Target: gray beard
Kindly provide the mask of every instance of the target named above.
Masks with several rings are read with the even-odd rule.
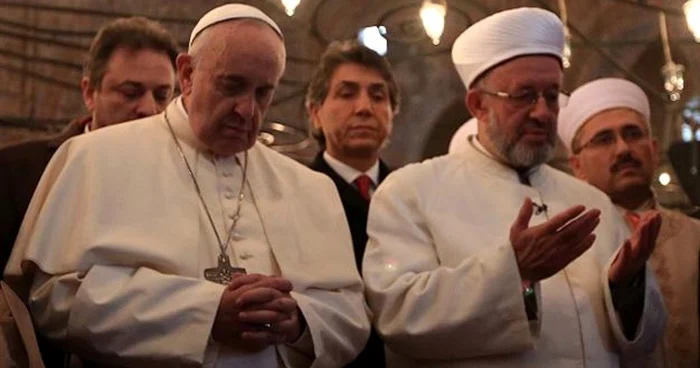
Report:
[[[507,163],[514,167],[521,167],[528,168],[548,162],[554,155],[554,151],[556,142],[554,134],[551,134],[547,144],[533,147],[523,142],[516,141],[508,141],[505,134],[500,128],[500,124],[494,112],[490,110],[489,115],[489,122],[486,126],[485,133],[498,153],[507,160]]]

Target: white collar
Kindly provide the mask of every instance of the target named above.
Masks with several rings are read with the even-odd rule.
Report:
[[[488,157],[495,160],[496,159],[480,142],[477,135],[472,135],[474,136],[468,136],[466,140],[471,141],[475,148],[484,154]]]
[[[374,186],[377,186],[379,175],[379,161],[377,160],[371,168],[365,172],[362,172],[344,163],[333,157],[326,151],[324,151],[323,156],[324,159],[332,169],[348,183],[353,183],[357,177],[363,174],[369,176]]]
[[[188,114],[184,106],[182,94],[181,96],[176,97],[176,106],[178,107],[179,111],[184,117],[188,118]]]
[[[177,137],[183,141],[188,145],[194,148],[198,151],[214,157],[205,146],[195,135],[189,123],[189,118],[187,112],[184,107],[182,96],[178,96],[166,109],[165,114],[167,114],[168,118]]]

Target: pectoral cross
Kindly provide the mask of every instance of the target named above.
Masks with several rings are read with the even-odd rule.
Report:
[[[204,276],[206,280],[225,285],[229,283],[233,278],[233,274],[239,273],[246,274],[245,268],[237,267],[233,267],[230,262],[229,256],[221,253],[218,257],[218,263],[217,267],[210,268],[204,269]]]

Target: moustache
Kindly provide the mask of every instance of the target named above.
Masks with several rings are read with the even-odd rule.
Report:
[[[641,162],[633,157],[629,154],[625,154],[616,160],[610,169],[611,173],[616,173],[622,170],[624,166],[631,165],[635,168],[641,168]]]
[[[533,131],[548,135],[547,136],[547,143],[553,146],[556,144],[556,134],[553,129],[554,125],[541,121],[532,119],[534,120],[529,120],[519,127],[517,131],[518,139],[523,137],[528,131],[532,133]]]
[[[524,134],[526,130],[532,129],[539,130],[546,130],[546,131],[551,133],[552,131],[552,125],[542,121],[532,119],[527,121],[519,127],[518,132],[520,135]]]

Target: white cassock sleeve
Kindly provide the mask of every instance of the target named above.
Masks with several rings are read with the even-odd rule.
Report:
[[[153,362],[183,366],[197,366],[202,364],[212,325],[224,286],[196,279],[162,274],[148,268],[131,268],[95,265],[82,278],[76,273],[52,276],[40,272],[35,276],[30,299],[30,307],[38,328],[48,337],[62,339],[83,357],[99,362],[110,356],[120,363],[130,366],[152,366]]]
[[[521,289],[521,280],[511,244],[495,244],[486,251],[477,252],[462,260],[451,260],[455,266],[446,266],[440,261],[439,246],[432,237],[428,217],[439,218],[441,213],[425,213],[420,194],[431,189],[427,188],[419,189],[422,179],[409,170],[401,170],[392,174],[380,187],[372,199],[368,224],[369,239],[363,262],[363,272],[368,302],[374,314],[374,324],[387,345],[397,353],[417,359],[439,359],[452,360],[517,352],[533,348],[533,336],[526,314]],[[453,234],[457,238],[466,243],[470,241],[467,234]],[[508,228],[483,230],[508,232]]]
[[[304,173],[308,177],[303,184],[294,188],[296,205],[289,208],[304,209],[288,213],[274,221],[267,221],[268,233],[275,237],[291,238],[288,228],[301,229],[298,233],[298,246],[284,246],[275,248],[277,258],[286,260],[280,263],[283,272],[295,284],[292,294],[307,322],[307,332],[312,341],[312,358],[311,367],[342,367],[349,363],[361,352],[369,337],[370,325],[364,300],[364,291],[361,279],[354,264],[351,239],[342,205],[335,186],[330,179],[318,172]],[[302,360],[285,360],[288,367],[306,367]],[[308,351],[310,347],[303,344],[293,344],[297,351]],[[273,206],[280,213],[282,205]]]
[[[159,258],[135,257],[128,250],[119,255],[118,244],[99,244],[104,241],[91,230],[112,224],[98,224],[92,216],[100,202],[90,185],[95,184],[94,175],[84,161],[85,155],[77,158],[71,156],[70,140],[58,150],[44,173],[30,205],[6,270],[6,278],[28,302],[37,327],[46,337],[64,342],[73,350],[88,358],[94,357],[100,361],[114,356],[114,364],[132,366],[148,366],[154,360],[173,366],[201,366],[224,286],[198,279],[160,271],[159,268],[167,268]],[[153,244],[151,234],[144,234],[147,243]],[[127,243],[135,233],[124,233]],[[93,245],[89,252],[85,251],[88,243]],[[115,197],[120,197],[121,193],[111,193]]]

